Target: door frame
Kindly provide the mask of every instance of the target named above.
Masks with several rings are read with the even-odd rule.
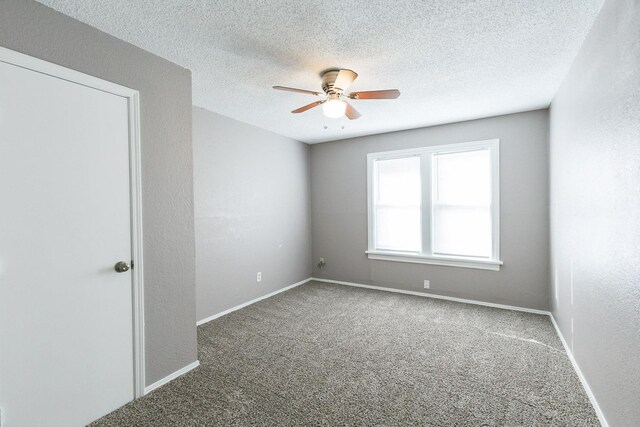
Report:
[[[129,133],[129,166],[131,223],[132,289],[133,372],[134,396],[138,398],[144,395],[145,380],[144,297],[143,257],[142,210],[140,128],[139,92],[135,90],[55,64],[20,53],[0,46],[0,61],[12,65],[119,96],[127,99],[128,107]]]

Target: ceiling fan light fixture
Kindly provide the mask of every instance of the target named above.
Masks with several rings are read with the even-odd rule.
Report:
[[[322,106],[324,115],[329,118],[339,118],[344,116],[347,106],[345,102],[339,99],[339,96],[332,95],[326,102],[324,102]]]
[[[324,116],[328,118],[338,118],[345,117],[350,120],[358,119],[361,115],[347,100],[397,99],[400,95],[399,90],[395,89],[353,92],[346,94],[344,90],[352,85],[358,74],[351,70],[347,69],[329,69],[321,74],[322,80],[322,89],[324,93],[302,89],[283,86],[273,86],[273,89],[292,92],[321,96],[323,99],[307,104],[290,112],[296,114],[302,113],[318,106],[322,104]]]

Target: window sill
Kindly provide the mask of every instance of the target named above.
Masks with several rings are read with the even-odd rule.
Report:
[[[484,260],[465,258],[438,256],[426,256],[409,253],[399,253],[370,250],[365,252],[370,260],[380,260],[398,262],[414,263],[435,265],[467,268],[487,270],[495,271],[499,271],[503,261]]]

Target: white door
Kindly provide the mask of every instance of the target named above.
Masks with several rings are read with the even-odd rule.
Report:
[[[123,405],[134,398],[134,380],[132,272],[116,273],[114,263],[132,260],[129,160],[129,119],[127,98],[0,61],[0,406],[4,427],[57,426],[81,426]]]

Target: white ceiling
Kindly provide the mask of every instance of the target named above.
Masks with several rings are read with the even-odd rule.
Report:
[[[603,0],[248,0],[241,1],[186,0],[38,0],[50,7],[192,70],[194,104],[229,117],[305,142],[312,143],[490,116],[547,107],[550,103],[601,7]],[[313,96],[272,90],[270,86],[281,85],[320,90],[320,71],[332,67],[351,68],[360,75],[351,89],[362,90],[397,88],[403,93],[398,100],[364,100],[351,102],[363,114],[359,120],[326,119],[319,107],[297,115],[290,114],[291,110],[316,100]]]

